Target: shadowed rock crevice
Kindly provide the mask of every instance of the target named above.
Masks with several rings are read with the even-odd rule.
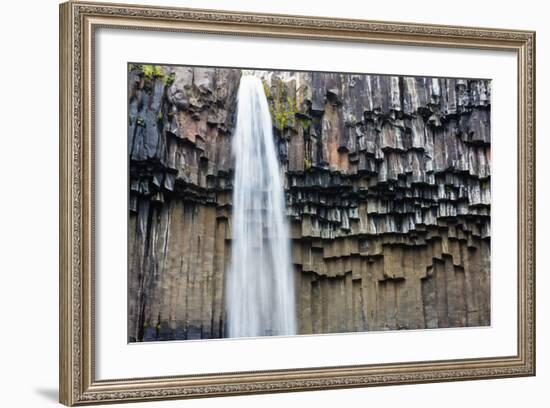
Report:
[[[292,253],[295,275],[299,333],[313,333],[490,325],[490,113],[491,83],[487,80],[456,79],[322,73],[256,71],[263,81],[270,108],[279,157],[285,172],[285,188],[288,217],[291,223]],[[129,231],[129,341],[140,341],[223,337],[225,328],[224,292],[225,274],[231,250],[231,206],[233,167],[231,140],[235,122],[236,94],[242,72],[236,69],[148,66],[130,66],[129,94],[128,151],[130,160]]]

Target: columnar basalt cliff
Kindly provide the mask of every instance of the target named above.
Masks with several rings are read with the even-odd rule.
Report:
[[[290,219],[299,334],[490,325],[490,80],[480,80],[298,72],[254,71],[262,79],[270,107],[280,161],[284,169],[287,212]],[[130,160],[129,229],[129,341],[142,341],[225,337],[224,285],[231,244],[231,206],[233,170],[231,143],[235,120],[236,94],[243,71],[236,69],[131,65],[129,75],[128,155]]]

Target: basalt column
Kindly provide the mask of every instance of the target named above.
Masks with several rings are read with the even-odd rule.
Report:
[[[278,157],[283,170],[286,206],[290,228],[299,333],[313,333],[490,325],[490,116],[491,84],[489,80],[456,79],[322,73],[257,71],[250,73],[261,79],[269,105]],[[225,282],[231,252],[233,175],[234,165],[230,149],[235,127],[236,95],[242,70],[138,65],[130,67],[128,149],[130,161],[129,262],[129,341],[211,338],[226,337]]]

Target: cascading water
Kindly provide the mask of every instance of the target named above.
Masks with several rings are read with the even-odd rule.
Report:
[[[235,160],[235,174],[233,190],[232,239],[231,259],[227,277],[227,288],[228,336],[235,337],[272,335],[290,335],[296,333],[296,316],[293,271],[290,256],[289,228],[285,213],[285,203],[281,172],[277,158],[272,130],[271,116],[261,80],[253,76],[242,76],[237,98],[237,124],[232,147]]]

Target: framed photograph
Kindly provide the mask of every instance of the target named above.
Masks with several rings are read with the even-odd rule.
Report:
[[[535,32],[524,31],[141,6],[70,2],[60,5],[60,402],[71,405],[525,376],[535,375]]]

